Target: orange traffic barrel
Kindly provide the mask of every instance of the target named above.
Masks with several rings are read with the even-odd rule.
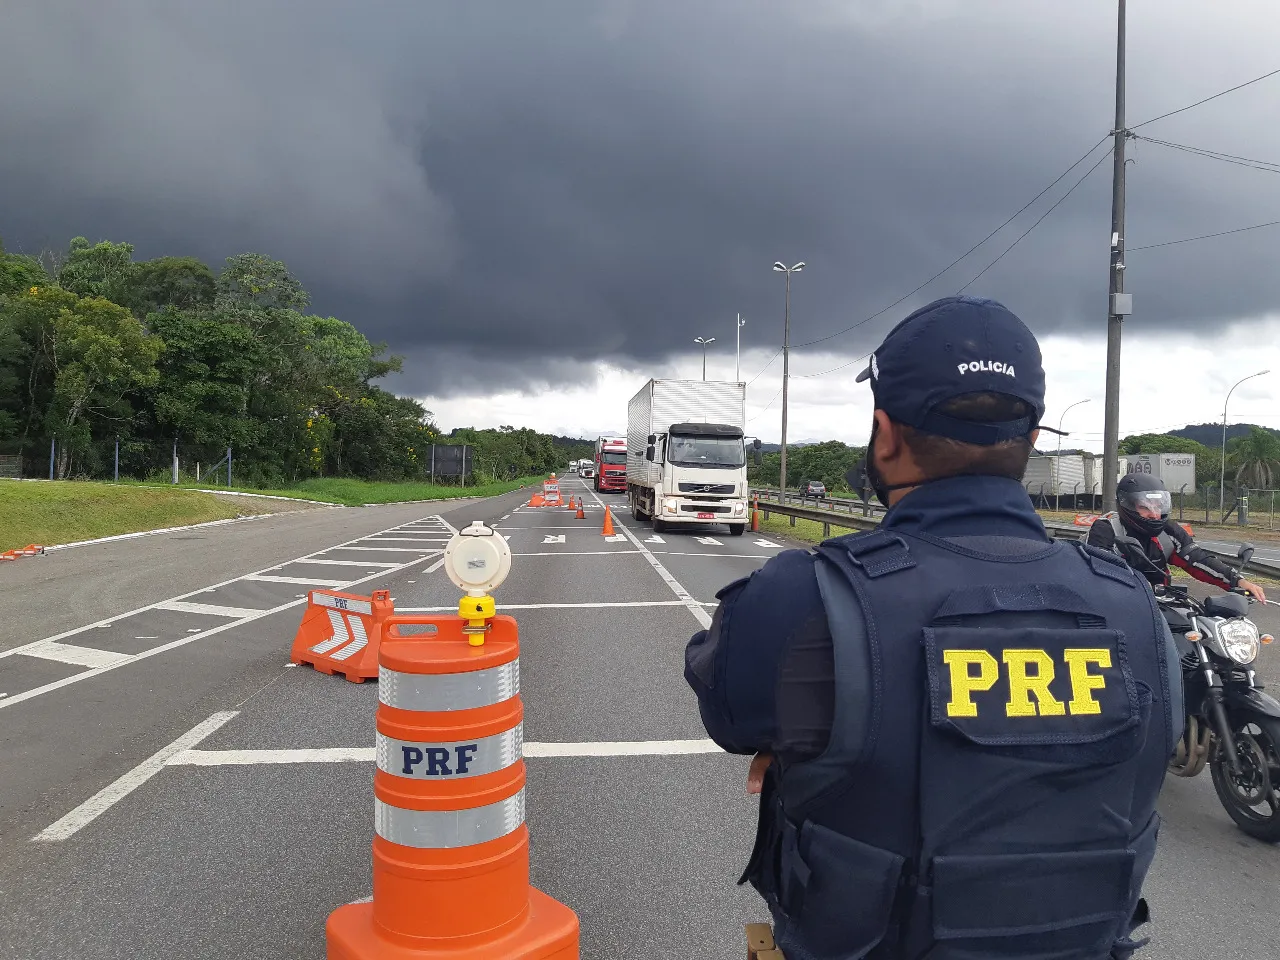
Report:
[[[529,885],[529,836],[525,820],[525,781],[517,626],[510,616],[493,617],[482,646],[473,646],[463,628],[467,621],[454,615],[392,616],[385,623],[379,661],[372,901],[342,906],[328,918],[327,937],[329,960],[427,960],[578,960],[578,919],[570,909]],[[434,628],[434,633],[404,635],[400,627]]]

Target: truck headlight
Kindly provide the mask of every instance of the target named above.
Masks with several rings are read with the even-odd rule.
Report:
[[[1229,620],[1220,625],[1217,632],[1222,648],[1231,659],[1241,665],[1248,665],[1256,659],[1259,651],[1259,634],[1255,625],[1249,619],[1240,618]]]
[[[745,512],[745,504],[741,503],[735,503],[733,509],[733,514],[736,516],[743,515]]]
[[[670,514],[676,514],[678,505],[676,500],[672,499],[664,501],[664,512]]]

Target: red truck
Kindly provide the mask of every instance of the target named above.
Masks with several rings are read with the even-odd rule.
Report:
[[[595,443],[595,476],[594,485],[597,492],[611,491],[616,492],[626,492],[627,442],[625,438],[601,437]]]

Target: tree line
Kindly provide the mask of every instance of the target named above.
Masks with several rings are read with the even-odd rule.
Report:
[[[66,251],[35,256],[0,252],[0,453],[20,456],[27,476],[45,475],[52,443],[57,449],[53,473],[59,478],[112,476],[118,444],[121,476],[144,479],[167,473],[175,440],[184,462],[215,463],[232,447],[237,485],[286,485],[320,475],[385,480],[421,479],[429,473],[431,443],[471,443],[474,470],[482,479],[508,479],[555,470],[591,445],[510,427],[442,433],[420,401],[385,390],[375,382],[401,369],[402,360],[343,320],[308,313],[309,295],[283,263],[255,252],[232,256],[217,273],[197,258],[167,256],[135,262],[132,244],[74,238]]]

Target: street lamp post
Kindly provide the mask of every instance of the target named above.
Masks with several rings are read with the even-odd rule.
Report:
[[[1228,392],[1224,404],[1222,434],[1221,461],[1220,470],[1220,512],[1224,509],[1225,497],[1225,454],[1227,434],[1227,406],[1231,395],[1238,386],[1249,379],[1268,374],[1270,370],[1264,370],[1245,377],[1235,383]]]
[[[1057,445],[1054,468],[1055,472],[1055,509],[1059,507],[1058,499],[1060,495],[1061,478],[1060,473],[1060,461],[1062,441],[1062,427],[1066,413],[1075,406],[1090,402],[1090,398],[1085,398],[1071,404],[1063,410],[1059,422]]]
[[[708,338],[696,337],[693,342],[702,346],[703,352],[702,379],[706,381],[706,349],[708,345],[715,342],[716,337]]]
[[[735,382],[741,382],[740,371],[740,351],[741,329],[745,324],[746,321],[738,313],[737,318],[736,330],[737,340],[735,370]]]
[[[779,489],[781,502],[785,502],[787,454],[788,387],[789,377],[789,332],[790,328],[789,309],[789,295],[791,275],[802,271],[805,265],[803,261],[788,267],[779,261],[773,265],[774,272],[783,272],[785,276],[784,339],[783,350],[784,363],[783,372],[781,430],[780,477]]]

